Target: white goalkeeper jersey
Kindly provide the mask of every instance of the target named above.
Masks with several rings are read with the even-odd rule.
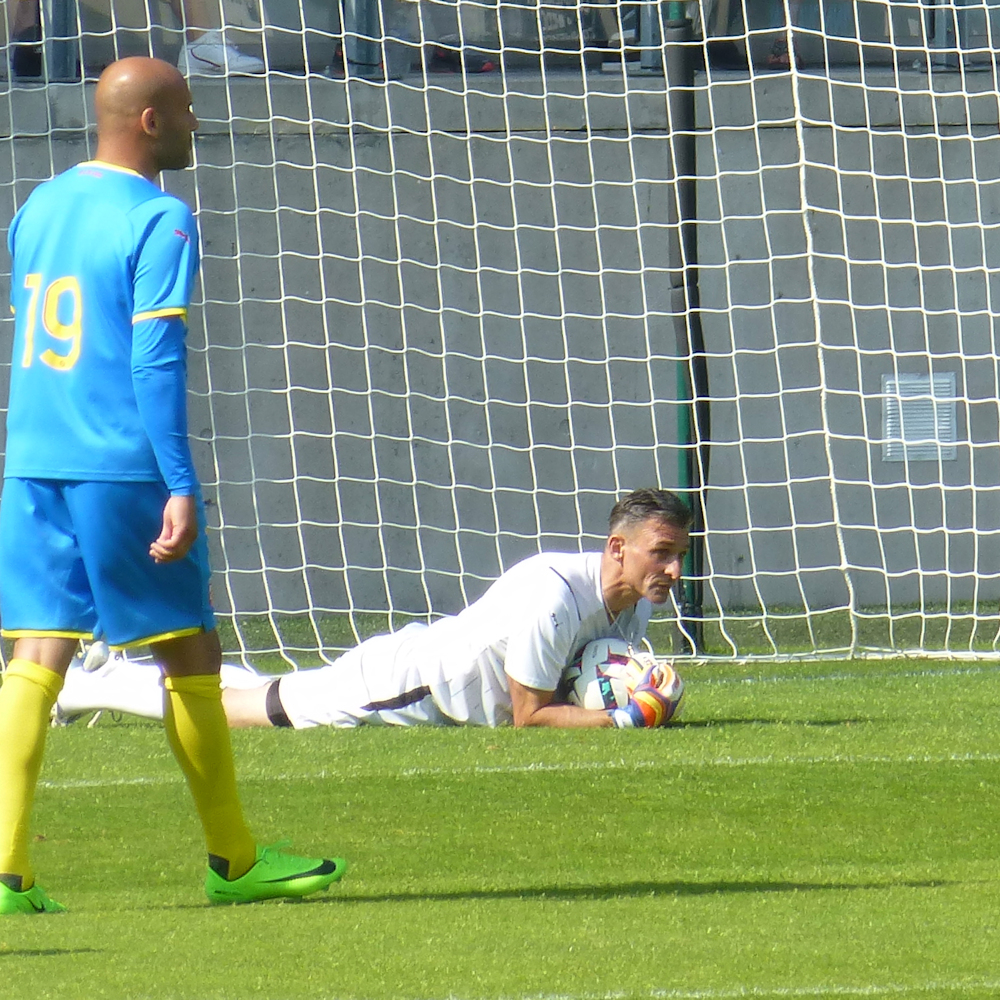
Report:
[[[325,669],[300,671],[282,678],[279,695],[286,714],[296,728],[314,725],[350,726],[369,721],[404,725],[426,723],[494,726],[513,721],[508,676],[528,687],[548,691],[555,690],[565,667],[590,640],[617,637],[637,644],[645,634],[652,608],[644,598],[611,620],[604,604],[600,577],[601,553],[546,553],[527,558],[506,572],[478,600],[456,616],[438,620],[429,625],[414,623],[397,632],[367,640]]]

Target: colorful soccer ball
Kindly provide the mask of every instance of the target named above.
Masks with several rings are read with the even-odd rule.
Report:
[[[576,660],[564,671],[560,691],[565,693],[565,701],[590,709],[610,709],[623,707],[628,703],[631,693],[648,667],[654,662],[650,654],[635,650],[624,640],[611,638],[595,640],[585,646]],[[684,692],[683,682],[670,665],[660,662],[656,668],[659,680],[658,686],[671,702],[672,708],[667,719],[677,718]]]
[[[611,709],[625,706],[644,669],[634,656],[629,644],[619,639],[598,639],[587,644],[565,673],[568,684],[567,701],[589,709]]]

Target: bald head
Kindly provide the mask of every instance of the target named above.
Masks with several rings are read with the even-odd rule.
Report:
[[[159,59],[143,57],[129,57],[111,64],[102,73],[95,92],[95,107],[98,136],[98,159],[135,169],[151,178],[164,169],[182,169],[190,164],[191,134],[198,125],[190,108],[191,96],[186,81],[174,66]]]

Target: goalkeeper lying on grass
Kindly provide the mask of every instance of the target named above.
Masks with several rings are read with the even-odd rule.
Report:
[[[624,709],[596,710],[555,702],[555,693],[564,669],[592,639],[617,638],[638,646],[645,634],[653,605],[665,603],[679,578],[688,545],[689,509],[676,495],[664,490],[638,490],[621,499],[610,512],[608,537],[601,553],[540,554],[522,561],[503,574],[484,595],[455,617],[408,625],[397,632],[368,639],[329,666],[269,678],[242,667],[222,667],[223,702],[230,726],[349,727],[367,723],[398,725],[495,725],[574,727],[640,727],[661,725],[670,718],[671,704],[648,671]],[[79,661],[70,669],[56,708],[63,720],[103,707],[159,719],[164,714],[159,668],[117,657],[90,671]]]

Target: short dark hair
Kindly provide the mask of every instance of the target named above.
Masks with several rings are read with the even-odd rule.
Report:
[[[616,503],[609,516],[609,530],[611,534],[624,527],[635,527],[653,517],[658,518],[675,527],[689,530],[693,522],[693,513],[684,500],[670,490],[643,488],[630,492]]]

